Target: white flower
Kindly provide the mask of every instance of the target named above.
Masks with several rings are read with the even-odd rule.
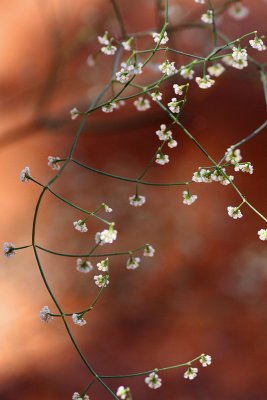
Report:
[[[40,310],[39,314],[41,321],[46,322],[48,322],[54,318],[50,315],[50,311],[48,307],[49,306],[45,306]]]
[[[95,59],[93,55],[91,54],[89,54],[86,60],[86,64],[90,67],[94,67],[95,65]]]
[[[251,174],[253,174],[253,167],[250,162],[246,162],[248,163],[240,164],[235,164],[234,170],[236,171],[240,171],[245,172]]]
[[[152,389],[156,389],[162,386],[162,380],[155,372],[151,372],[148,377],[145,378],[145,383]]]
[[[172,98],[171,102],[168,103],[168,106],[171,112],[172,111],[174,113],[179,113],[180,111],[180,105],[182,102],[183,101],[178,101],[177,98]]]
[[[112,241],[115,241],[117,237],[117,231],[113,229],[114,224],[110,225],[109,229],[104,230],[101,232],[97,233],[97,235],[101,244],[105,244],[108,243],[110,244],[114,242]]]
[[[135,257],[131,256],[127,261],[126,266],[127,269],[131,270],[135,269],[139,267],[140,259],[139,257]]]
[[[212,181],[212,177],[211,179],[212,172],[210,170],[202,168],[203,169],[201,169],[193,174],[192,180],[195,182],[202,183],[211,183]]]
[[[225,70],[225,69],[222,64],[218,63],[215,64],[207,68],[208,71],[211,76],[219,77]]]
[[[20,181],[24,183],[25,183],[29,182],[30,174],[30,168],[26,166],[21,172],[20,175]]]
[[[187,85],[182,85],[174,84],[173,87],[174,91],[176,95],[183,95],[183,88]]]
[[[73,221],[73,225],[75,229],[83,233],[87,232],[88,230],[88,229],[84,220],[79,220],[74,222]]]
[[[178,71],[175,66],[175,64],[176,63],[172,62],[171,63],[167,60],[160,65],[159,66],[160,71],[168,76],[170,76],[178,72]]]
[[[157,153],[155,162],[161,165],[163,165],[169,162],[169,156],[167,155],[165,155],[161,153]]]
[[[196,77],[196,82],[201,89],[206,89],[211,87],[215,82],[213,79],[211,79],[209,75],[205,75],[203,78],[199,77]]]
[[[110,41],[109,39],[109,35],[108,31],[105,31],[104,35],[101,37],[102,36],[98,36],[98,42],[103,45],[108,45]]]
[[[201,21],[207,24],[212,24],[213,22],[213,11],[211,10],[207,10],[207,12],[201,15]]]
[[[117,72],[116,73],[116,77],[117,81],[120,81],[118,82],[125,84],[123,83],[127,83],[131,78],[131,75],[128,70],[124,69],[126,68],[121,68],[121,70]]]
[[[226,185],[230,184],[230,183],[234,178],[234,177],[230,175],[226,177],[224,174],[225,173],[226,175],[226,171],[225,168],[221,168],[219,169],[215,169],[210,176],[212,180],[213,181],[221,183],[221,184],[226,186]]]
[[[230,182],[234,180],[234,176],[230,175],[228,175],[228,179],[225,177],[224,176],[222,180],[220,180],[220,183],[225,186],[230,184]]]
[[[138,100],[134,101],[134,103],[133,103],[138,111],[145,111],[150,108],[150,103],[148,99],[144,99],[143,97],[139,97]]]
[[[98,270],[105,272],[107,272],[109,268],[109,260],[107,257],[106,259],[101,261],[98,264],[97,262],[97,266]]]
[[[134,195],[129,197],[129,201],[130,205],[137,207],[137,206],[141,206],[145,203],[146,199],[145,196],[142,196],[135,194]]]
[[[192,80],[195,73],[195,72],[192,68],[192,67],[181,66],[180,73],[180,74],[183,78]]]
[[[201,4],[205,4],[205,0],[195,0],[195,2]]]
[[[177,147],[177,141],[171,138],[168,142],[168,147],[171,148]]]
[[[78,117],[80,113],[78,109],[75,107],[74,108],[70,110],[71,119],[74,120]]]
[[[85,394],[86,395],[82,396],[77,392],[75,392],[72,397],[72,400],[89,400],[89,396]]]
[[[107,46],[103,46],[100,51],[106,55],[114,55],[116,53],[117,49],[117,47],[112,45],[110,42]]]
[[[169,39],[167,35],[167,32],[165,31],[162,38],[161,39],[160,41],[160,34],[153,32],[155,33],[152,33],[153,38],[155,43],[165,44],[167,43]]]
[[[234,68],[241,70],[244,68],[248,66],[248,62],[245,60],[240,59],[240,60],[233,61],[232,66]]]
[[[185,373],[184,374],[184,378],[187,379],[192,380],[196,377],[198,372],[198,368],[189,367]]]
[[[201,360],[199,360],[203,367],[206,367],[211,364],[212,360],[211,356],[202,354],[202,355],[200,359]]]
[[[15,245],[13,243],[9,242],[4,242],[3,245],[3,253],[5,257],[11,257],[15,255],[16,254],[15,249]]]
[[[183,204],[190,205],[192,204],[197,200],[198,196],[196,195],[190,195],[190,193],[186,190],[187,191],[183,191]]]
[[[58,157],[48,156],[48,166],[52,168],[54,170],[60,170],[60,164],[59,166],[58,162],[60,159],[60,157]]]
[[[144,249],[144,251],[143,255],[149,257],[153,257],[155,252],[155,250],[152,245],[147,244]]]
[[[229,162],[234,165],[240,161],[242,160],[242,158],[241,154],[240,149],[235,149],[234,151],[231,147],[229,148],[228,148],[225,154],[225,159],[228,163]]]
[[[255,36],[253,40],[249,40],[249,42],[252,48],[259,50],[257,51],[262,51],[266,50],[266,47],[261,38],[260,38],[256,36]]]
[[[242,61],[246,61],[248,56],[247,53],[246,49],[242,49],[239,45],[239,47],[233,47],[232,52],[232,56],[233,60],[237,61],[242,60]]]
[[[125,388],[124,386],[119,386],[117,390],[116,395],[123,400],[128,400],[128,399],[130,400],[131,398],[130,393],[130,389],[129,387]]]
[[[162,99],[162,93],[157,90],[156,92],[151,93],[151,96],[153,101],[158,101],[156,100],[161,101]]]
[[[157,137],[158,135],[159,140],[166,141],[164,140],[168,140],[172,138],[172,132],[169,130],[167,128],[165,124],[161,124],[160,126],[160,130],[157,130],[156,133]]]
[[[93,268],[93,264],[92,266],[91,262],[85,260],[84,262],[81,258],[78,258],[76,261],[76,267],[77,271],[84,273],[89,273]]]
[[[120,44],[123,46],[124,50],[129,51],[133,50],[132,49],[131,42],[132,44],[133,38],[132,36],[131,38],[130,38],[126,41],[124,41]]]
[[[263,241],[267,240],[267,229],[261,229],[258,231],[259,239]]]
[[[109,275],[95,275],[94,277],[95,283],[98,287],[103,288],[101,287],[106,287],[109,283],[109,279],[108,281]]]
[[[111,213],[112,212],[112,208],[110,208],[107,204],[103,203],[102,206],[104,207],[104,211],[108,213]]]
[[[246,17],[249,13],[249,9],[246,7],[240,2],[236,2],[228,8],[228,14],[232,17],[237,20],[240,20]]]
[[[73,313],[72,316],[73,323],[80,326],[84,326],[86,323],[87,322],[83,319],[83,315],[81,314]]]
[[[224,56],[222,59],[223,62],[228,66],[233,66],[234,59],[233,61],[232,55],[226,55],[228,56]]]
[[[106,113],[110,113],[114,111],[112,110],[115,110],[117,107],[116,103],[112,102],[109,103],[101,107],[102,111]]]
[[[238,207],[235,207],[229,206],[227,207],[228,215],[234,219],[242,218],[243,216],[239,208],[238,210]]]

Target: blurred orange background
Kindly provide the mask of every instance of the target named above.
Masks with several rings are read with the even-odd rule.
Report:
[[[115,221],[119,234],[116,243],[104,247],[103,252],[129,250],[150,242],[156,249],[155,258],[142,259],[141,267],[134,271],[126,271],[126,255],[110,259],[110,284],[94,310],[86,316],[87,325],[82,328],[69,323],[73,334],[90,363],[99,374],[127,374],[186,362],[202,353],[211,354],[214,364],[202,370],[193,382],[183,379],[184,368],[160,374],[164,384],[157,392],[149,389],[142,378],[107,381],[114,390],[120,385],[131,386],[134,399],[205,400],[265,400],[267,390],[266,344],[267,324],[266,300],[267,276],[267,250],[264,242],[259,241],[256,231],[266,227],[257,215],[244,205],[242,220],[233,220],[227,216],[226,207],[239,205],[240,199],[232,188],[219,185],[192,185],[192,192],[198,195],[198,201],[189,208],[181,203],[183,187],[159,187],[141,186],[140,193],[148,199],[143,207],[132,208],[127,200],[136,190],[133,184],[105,177],[71,164],[53,187],[56,192],[81,207],[92,211],[105,201],[115,211],[107,217]],[[23,184],[18,179],[22,167],[29,165],[34,178],[45,185],[54,173],[47,165],[48,155],[66,157],[80,120],[70,121],[69,110],[74,107],[85,110],[111,77],[112,59],[100,54],[95,67],[91,68],[86,64],[87,57],[100,49],[95,37],[107,31],[120,38],[120,31],[110,0],[51,0],[44,2],[2,0],[0,6],[2,16],[0,42],[2,61],[0,68],[1,100],[1,125],[0,132],[2,175],[1,207],[2,211],[1,238],[18,246],[30,244],[33,215],[40,188],[33,183]],[[39,320],[38,311],[45,305],[57,312],[44,286],[31,248],[17,252],[15,258],[2,259],[0,271],[1,309],[0,334],[1,351],[0,364],[0,400],[70,399],[74,391],[82,392],[92,378],[72,345],[60,319],[44,324]],[[182,122],[216,160],[221,158],[227,148],[255,130],[265,120],[265,104],[263,90],[255,67],[251,65],[241,72],[230,67],[211,89],[202,92],[194,83],[190,85],[188,102],[183,112]],[[155,133],[161,123],[168,123],[168,117],[154,104],[146,113],[136,113],[131,100],[124,107],[112,114],[104,114],[100,111],[89,117],[75,152],[75,158],[93,168],[136,179],[158,148],[158,140]],[[82,235],[73,229],[72,222],[84,216],[47,193],[38,218],[37,240],[39,244],[60,252],[85,253],[93,246],[95,232],[103,229],[103,225],[94,219],[88,220],[89,233]],[[79,274],[75,268],[75,258],[63,258],[39,252],[47,278],[65,312],[86,308],[98,292],[92,275]],[[164,166],[154,165],[144,179],[153,182],[188,181],[200,165],[208,165],[205,157],[177,126],[173,131],[178,147],[169,151],[170,163]],[[254,164],[255,174],[236,174],[235,183],[258,210],[266,214],[266,135],[264,131],[241,147],[243,158]],[[163,20],[159,1],[118,1],[127,32],[159,30]],[[219,19],[219,29],[232,39],[256,29],[262,34],[266,33],[267,3],[263,1],[242,1],[251,11],[244,20],[236,21],[226,13]],[[185,28],[170,32],[172,47],[199,55],[208,54],[213,43],[209,30]],[[183,26],[189,21],[198,22],[205,7],[188,0],[170,2],[170,26]],[[96,383],[90,392],[90,399],[109,399],[110,395]],[[138,80],[144,85],[159,76],[148,68]],[[164,88],[164,102],[172,96],[171,84],[184,81],[175,77]],[[263,62],[266,56],[250,49],[248,54]],[[171,56],[177,65],[188,62],[188,58]],[[152,46],[151,38],[140,41],[141,45]],[[162,53],[152,63],[162,62]],[[224,2],[214,1],[216,6]]]

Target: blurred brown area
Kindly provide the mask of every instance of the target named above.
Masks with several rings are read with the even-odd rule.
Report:
[[[147,202],[142,208],[133,208],[128,203],[128,197],[134,193],[135,185],[99,175],[71,164],[53,187],[55,191],[81,207],[94,211],[102,201],[114,209],[111,219],[115,221],[119,234],[117,243],[103,247],[103,252],[129,250],[150,242],[157,249],[154,259],[142,259],[141,267],[133,272],[125,270],[126,256],[111,258],[111,282],[95,309],[86,316],[87,325],[81,328],[69,323],[76,339],[89,361],[100,374],[130,373],[186,362],[203,352],[212,355],[214,361],[211,367],[200,370],[198,378],[191,382],[183,378],[183,368],[162,373],[163,386],[156,392],[146,386],[142,378],[109,381],[114,391],[120,384],[132,386],[134,399],[205,400],[265,400],[267,390],[266,344],[267,324],[266,300],[267,256],[266,244],[258,240],[257,231],[264,227],[262,221],[246,206],[243,210],[244,218],[234,221],[227,216],[226,207],[239,205],[240,199],[230,186],[193,184],[192,190],[200,198],[191,208],[182,204],[182,187],[141,187],[141,194],[146,196]],[[8,1],[2,0],[0,6],[2,16],[0,41],[2,60],[0,68],[1,104],[0,145],[3,183],[1,194],[2,223],[0,228],[2,241],[12,241],[19,247],[30,243],[33,215],[40,188],[32,183],[23,185],[18,179],[19,171],[28,164],[34,178],[46,184],[54,172],[47,167],[47,155],[66,157],[80,121],[70,121],[69,110],[75,106],[82,110],[86,109],[110,78],[112,67],[111,59],[99,54],[96,68],[87,67],[86,60],[88,55],[98,51],[96,35],[108,30],[119,38],[120,30],[110,2],[106,0],[90,0]],[[90,375],[72,345],[60,319],[47,324],[40,323],[38,312],[45,305],[56,311],[42,281],[31,249],[25,249],[11,259],[2,259],[0,271],[1,315],[0,400],[39,398],[43,400],[69,399],[74,391],[82,392],[91,379]],[[265,108],[263,92],[256,68],[252,65],[242,71],[228,69],[211,90],[201,91],[194,83],[190,85],[189,100],[184,110],[182,121],[214,158],[219,159],[230,145],[239,141],[265,121]],[[155,105],[145,113],[137,113],[130,100],[123,109],[110,115],[98,111],[89,118],[75,152],[75,158],[95,168],[115,174],[136,178],[159,146],[154,130],[169,119]],[[104,227],[95,219],[88,220],[89,234],[82,235],[73,230],[72,222],[83,216],[47,193],[41,207],[37,231],[38,243],[54,250],[71,253],[86,253],[94,244],[94,233]],[[92,275],[79,274],[75,268],[75,258],[63,258],[39,252],[49,284],[66,313],[86,308],[97,292]],[[179,147],[169,151],[171,162],[165,166],[154,165],[145,178],[148,182],[188,181],[200,165],[207,165],[207,160],[179,128],[172,128]],[[262,132],[242,147],[243,159],[251,161],[255,168],[254,176],[236,174],[235,182],[256,208],[266,215],[266,133]],[[127,32],[156,29],[163,19],[154,1],[118,1]],[[255,29],[266,35],[266,1],[243,1],[250,9],[250,15],[239,23],[225,14],[220,22],[220,29],[232,39]],[[172,45],[180,50],[201,54],[211,50],[211,34],[200,29],[183,29],[171,34]],[[171,23],[180,25],[194,19],[198,21],[203,8],[193,1],[171,1]],[[109,395],[98,385],[93,385],[89,399],[109,399]],[[156,74],[148,69],[139,79],[143,83],[152,81]],[[171,97],[171,83],[164,88],[164,102]],[[264,60],[264,56],[251,49],[250,54],[258,60]],[[179,65],[189,60],[178,56],[172,58]],[[163,55],[154,57],[153,64],[162,60]],[[144,39],[145,45],[151,46],[151,39]]]

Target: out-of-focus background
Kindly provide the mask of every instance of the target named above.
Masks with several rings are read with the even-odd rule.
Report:
[[[140,192],[148,200],[143,207],[136,208],[129,206],[128,199],[134,192],[134,185],[101,176],[71,164],[54,186],[55,191],[81,207],[93,210],[103,201],[114,209],[111,219],[115,221],[119,234],[117,242],[102,251],[128,250],[150,242],[157,250],[154,258],[143,258],[139,269],[132,271],[125,270],[126,256],[111,258],[111,282],[94,311],[86,317],[87,325],[82,328],[69,323],[75,337],[93,367],[101,374],[131,373],[188,361],[203,352],[213,356],[213,366],[199,370],[199,376],[193,382],[183,379],[184,369],[173,370],[161,375],[164,385],[157,391],[150,390],[141,378],[109,381],[114,390],[120,385],[131,385],[134,399],[205,400],[262,400],[266,398],[267,314],[266,310],[267,250],[264,242],[259,241],[256,231],[267,226],[247,207],[243,208],[244,219],[234,220],[227,216],[226,207],[239,205],[240,199],[231,187],[217,184],[192,186],[192,192],[198,195],[198,201],[190,207],[181,204],[183,187],[142,187]],[[1,57],[0,72],[1,98],[0,152],[1,160],[1,239],[21,246],[30,244],[34,208],[41,188],[33,183],[23,184],[17,179],[21,170],[27,164],[34,178],[46,184],[54,173],[47,165],[48,155],[66,157],[80,120],[70,121],[69,110],[75,106],[84,111],[108,81],[112,70],[112,59],[99,53],[95,67],[87,66],[87,57],[100,49],[95,36],[107,30],[119,39],[120,31],[110,0],[50,0],[43,2],[37,0],[13,1],[2,0],[0,6],[1,15],[0,38]],[[56,311],[42,281],[31,248],[26,249],[9,259],[2,259],[0,271],[1,310],[0,331],[0,400],[31,400],[37,397],[43,400],[69,399],[74,391],[82,392],[90,380],[89,374],[72,345],[60,319],[44,325],[37,315],[44,304]],[[193,82],[190,86],[189,99],[183,113],[182,121],[214,158],[219,159],[230,145],[239,141],[265,121],[265,105],[263,91],[256,68],[251,64],[247,69],[240,71],[230,68],[216,82],[213,88],[203,92]],[[137,113],[130,100],[126,106],[109,115],[99,111],[89,118],[75,152],[75,158],[95,168],[133,178],[138,176],[159,146],[155,133],[160,124],[168,121],[165,114],[155,105],[145,113]],[[93,245],[95,232],[104,228],[97,220],[88,220],[88,233],[83,235],[73,230],[72,221],[82,218],[81,214],[47,194],[41,207],[37,231],[38,243],[54,250],[72,253],[86,252]],[[75,258],[63,258],[39,252],[49,283],[64,310],[70,312],[85,308],[98,292],[92,275],[81,274],[75,270]],[[179,50],[196,54],[208,54],[212,45],[211,33],[206,29],[184,27],[191,21],[198,23],[205,7],[188,0],[172,0],[170,4],[170,20],[172,29],[170,44]],[[170,163],[164,166],[154,165],[146,177],[150,182],[188,181],[200,165],[208,165],[203,155],[178,128],[172,128],[178,147],[169,151]],[[235,182],[256,208],[266,214],[266,136],[263,132],[242,147],[243,158],[254,164],[255,174],[236,174]],[[161,1],[118,1],[127,32],[159,30],[163,20]],[[239,21],[225,13],[218,19],[219,29],[232,39],[256,29],[262,34],[266,33],[267,4],[263,1],[244,1],[243,5],[249,8],[249,16]],[[157,75],[153,68],[164,58],[161,53],[139,79],[140,83],[151,82]],[[109,395],[98,385],[94,385],[89,399],[108,399]],[[164,89],[164,103],[172,97],[171,84],[185,82],[176,76]],[[250,49],[248,54],[264,62],[264,55]],[[153,47],[152,39],[140,39],[140,46]],[[188,62],[188,58],[172,56],[178,65]],[[224,2],[214,1],[216,6]]]

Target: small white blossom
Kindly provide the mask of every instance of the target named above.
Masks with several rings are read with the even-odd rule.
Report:
[[[233,4],[228,8],[228,14],[232,17],[237,20],[240,20],[246,17],[249,13],[249,9],[246,7],[240,2],[237,2]]]
[[[201,4],[205,4],[205,0],[195,0],[195,2]]]
[[[201,358],[199,359],[201,360],[199,360],[203,367],[208,367],[206,366],[211,365],[212,360],[211,356],[202,354]]]
[[[112,212],[112,208],[110,208],[107,204],[103,203],[102,206],[104,207],[104,211],[108,213],[111,213]]]
[[[70,110],[71,119],[74,120],[78,117],[80,113],[78,109],[75,107],[74,108]]]
[[[196,195],[192,195],[186,190],[187,191],[183,191],[183,204],[190,205],[192,204],[197,200],[198,196]]]
[[[189,367],[185,373],[184,374],[184,378],[187,379],[192,380],[196,377],[198,372],[198,368]]]
[[[83,315],[81,314],[73,313],[72,316],[73,323],[80,326],[84,326],[86,324],[86,320],[83,319]]]
[[[13,243],[9,242],[4,242],[3,245],[3,253],[5,257],[11,257],[15,255],[16,254],[15,249],[15,245]]]
[[[205,75],[203,78],[199,77],[196,77],[196,82],[201,89],[206,89],[211,87],[216,82],[212,79],[211,79],[209,75]]]
[[[253,174],[253,167],[250,162],[246,162],[248,163],[240,164],[235,164],[234,170],[236,171],[240,171],[245,172],[251,174]]]
[[[95,283],[98,287],[103,288],[101,287],[106,287],[109,283],[109,279],[108,281],[109,275],[95,275],[94,277]]]
[[[212,180],[213,181],[218,182],[225,186],[229,184],[235,178],[231,175],[230,175],[226,177],[224,174],[226,174],[226,172],[225,168],[221,168],[219,169],[215,169],[210,176]]]
[[[109,229],[103,230],[102,232],[98,232],[96,235],[96,240],[97,242],[97,237],[100,242],[100,244],[104,244],[108,243],[110,244],[114,242],[112,241],[115,241],[117,237],[117,231],[113,229],[113,225],[110,225]]]
[[[117,49],[117,47],[113,45],[110,42],[107,46],[103,46],[100,51],[106,55],[114,55],[116,53]]]
[[[145,111],[150,108],[150,103],[148,99],[144,99],[143,97],[139,97],[138,100],[134,101],[134,103],[133,103],[138,111]]]
[[[161,44],[165,44],[167,43],[169,39],[167,35],[167,32],[165,31],[162,38],[161,39],[160,41],[160,34],[153,32],[155,33],[152,33],[153,38],[155,43],[159,43],[160,42]]]
[[[151,93],[151,96],[153,101],[158,101],[156,100],[161,101],[162,99],[162,93],[158,91]]]
[[[91,54],[89,54],[86,60],[86,64],[90,67],[94,67],[95,65],[95,59],[93,55]]]
[[[105,31],[104,35],[102,36],[98,36],[98,42],[103,45],[108,45],[110,41],[109,39],[109,35],[108,31]]]
[[[58,157],[48,156],[48,166],[52,168],[54,170],[60,170],[60,164],[59,166],[58,162],[60,159],[60,157]]]
[[[169,130],[167,128],[165,124],[161,124],[160,126],[160,130],[157,130],[156,133],[157,137],[158,135],[159,140],[166,141],[164,140],[168,140],[172,138],[172,132]]]
[[[76,261],[76,267],[77,271],[84,273],[89,273],[93,268],[93,264],[92,266],[91,262],[85,260],[84,262],[81,258],[78,258]]]
[[[117,108],[116,103],[112,102],[110,103],[109,103],[101,107],[102,111],[106,113],[110,113]]]
[[[177,141],[171,138],[168,142],[168,147],[171,148],[177,147]]]
[[[117,81],[120,81],[118,82],[125,84],[123,83],[127,83],[130,80],[132,75],[131,74],[129,71],[122,67],[120,71],[116,72],[116,77]]]
[[[161,165],[164,165],[169,162],[169,156],[167,155],[165,155],[161,153],[157,153],[155,162]]]
[[[193,174],[192,180],[195,182],[200,183],[211,183],[212,181],[212,177],[211,179],[212,172],[210,170],[202,168],[203,169],[201,169]]]
[[[227,207],[228,215],[234,219],[242,218],[243,216],[243,215],[238,207],[227,206],[229,207]]]
[[[248,64],[247,60],[243,60],[241,59],[239,60],[233,60],[232,67],[237,69],[242,70],[242,69],[247,67],[248,65]]]
[[[174,113],[179,113],[180,111],[180,105],[182,102],[183,101],[178,101],[177,98],[173,98],[172,97],[171,102],[168,103],[168,106],[171,112],[172,111]]]
[[[266,50],[266,47],[264,43],[261,38],[257,37],[256,35],[253,40],[249,40],[249,42],[252,48],[259,50],[257,51],[262,51]]]
[[[175,64],[176,63],[172,62],[171,63],[167,60],[160,65],[159,66],[160,71],[168,76],[170,76],[178,72],[178,71],[175,66]]]
[[[213,22],[213,11],[211,10],[207,10],[207,12],[201,15],[201,21],[207,24],[212,24]]]
[[[141,196],[141,195],[134,194],[134,195],[129,197],[129,201],[130,205],[137,207],[138,206],[142,206],[146,201],[146,200],[145,196]]]
[[[145,378],[145,383],[152,389],[156,389],[162,386],[162,380],[155,372],[151,372],[148,377]]]
[[[148,243],[144,249],[144,251],[143,255],[149,257],[153,257],[155,252],[155,249],[150,245]]]
[[[86,395],[82,396],[77,392],[75,392],[72,397],[72,400],[89,400],[89,396],[85,394]]]
[[[25,183],[29,182],[30,174],[30,168],[26,166],[21,172],[20,175],[20,181],[24,183]]]
[[[139,257],[135,257],[131,256],[127,261],[126,266],[126,268],[130,270],[138,268],[140,263],[140,259]]]
[[[131,398],[130,392],[130,388],[129,387],[125,388],[124,386],[119,386],[117,390],[116,395],[122,400],[130,400]]]
[[[225,65],[229,66],[233,66],[233,62],[234,62],[232,55],[226,55],[228,56],[224,56],[222,59],[222,61],[223,61]]]
[[[49,306],[45,306],[40,310],[39,314],[39,318],[40,316],[41,321],[46,322],[48,322],[54,318],[50,315],[50,311],[48,307]]]
[[[229,162],[234,165],[242,160],[242,158],[241,154],[240,149],[235,149],[234,151],[231,147],[229,148],[228,148],[225,154],[225,159],[228,163]]]
[[[242,60],[242,61],[246,61],[248,56],[247,53],[246,49],[242,49],[239,45],[239,47],[233,47],[232,52],[232,56],[233,60],[237,61]]]
[[[88,230],[88,229],[84,220],[79,220],[74,222],[73,221],[73,225],[75,229],[83,233],[87,232]]]
[[[225,69],[221,63],[217,63],[207,68],[208,71],[211,76],[219,77],[225,70]]]
[[[195,71],[190,67],[181,66],[180,73],[180,74],[183,78],[192,80],[195,73]]]
[[[230,182],[234,180],[234,176],[230,175],[228,175],[228,180],[225,176],[220,182],[221,184],[225,186],[230,184]]]
[[[98,270],[105,272],[107,272],[109,268],[109,260],[107,257],[106,259],[101,261],[98,264],[97,262],[97,266]]]
[[[267,229],[261,229],[258,231],[259,239],[263,241],[267,240]]]
[[[124,50],[128,51],[132,51],[132,45],[133,37],[130,38],[126,41],[124,41],[120,44],[123,46]]]
[[[187,85],[182,85],[174,84],[173,87],[174,91],[176,95],[183,95],[183,88]]]

